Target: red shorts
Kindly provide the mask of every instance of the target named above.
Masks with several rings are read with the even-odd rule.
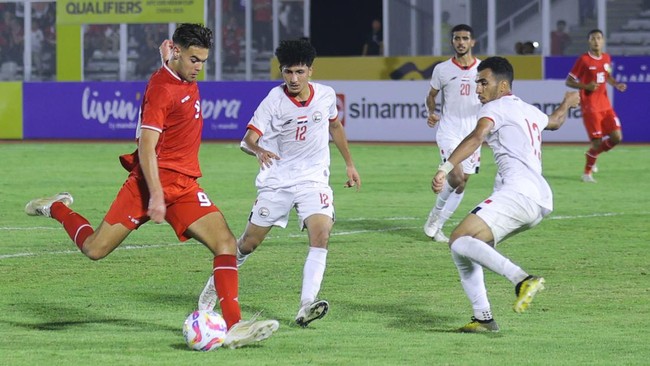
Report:
[[[583,112],[583,121],[589,137],[591,139],[598,139],[610,134],[615,131],[621,129],[620,121],[612,109],[601,111],[601,112]]]
[[[190,239],[185,234],[188,227],[198,219],[212,212],[220,212],[218,209],[199,185],[195,178],[169,170],[160,169],[159,173],[164,195],[165,202],[167,207],[165,219],[173,228],[179,240],[184,241]],[[149,196],[148,189],[144,177],[138,174],[131,174],[121,188],[103,220],[112,225],[119,223],[131,230],[135,230],[148,221],[147,211]]]

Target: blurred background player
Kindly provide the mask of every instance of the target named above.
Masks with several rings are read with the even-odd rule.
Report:
[[[67,207],[74,201],[69,193],[61,193],[52,197],[32,200],[25,206],[27,215],[51,217],[60,222],[72,240],[89,259],[98,260],[107,256],[122,243],[131,232],[150,220],[157,223],[168,222],[180,240],[196,239],[210,249],[214,256],[213,270],[222,313],[229,329],[223,346],[230,348],[238,348],[270,337],[279,327],[278,321],[242,321],[238,297],[238,274],[236,262],[236,241],[222,214],[196,181],[201,175],[198,157],[203,123],[197,77],[206,62],[213,43],[213,32],[200,24],[180,24],[173,34],[173,42],[165,41],[161,46],[162,67],[151,76],[145,91],[137,131],[138,148],[134,153],[119,157],[123,167],[130,173],[102,222],[95,231],[85,218]]]
[[[566,85],[580,90],[581,102],[581,108],[583,116],[583,122],[591,142],[590,148],[586,153],[586,161],[584,171],[581,180],[588,183],[595,183],[592,173],[597,172],[596,161],[599,154],[610,150],[622,141],[621,123],[614,111],[607,94],[606,82],[622,92],[628,87],[625,83],[618,83],[612,76],[612,67],[610,55],[603,51],[604,43],[604,36],[602,31],[596,28],[588,33],[589,50],[577,59],[566,80]]]
[[[312,64],[317,53],[307,39],[281,42],[275,53],[279,62],[284,83],[272,89],[256,110],[242,142],[242,150],[258,158],[260,171],[256,179],[258,195],[251,211],[245,231],[238,240],[237,265],[242,265],[247,258],[263,241],[273,226],[286,227],[291,209],[295,207],[302,230],[307,229],[309,241],[309,249],[303,270],[303,277],[300,306],[294,322],[305,328],[310,322],[324,317],[330,307],[328,301],[317,299],[325,272],[329,238],[334,221],[333,191],[329,185],[329,170],[330,160],[329,141],[330,135],[345,162],[347,178],[346,187],[360,187],[361,180],[351,157],[345,132],[338,116],[335,92],[331,87],[309,81],[312,75]],[[209,279],[199,301],[199,309],[212,309],[216,300],[212,279]]]
[[[476,128],[466,137],[451,155],[439,168],[433,179],[433,188],[436,193],[443,189],[447,176],[455,167],[471,155],[486,141],[494,153],[497,169],[494,190],[490,197],[475,207],[453,231],[449,240],[453,260],[458,270],[463,288],[472,305],[474,315],[468,324],[460,328],[460,332],[497,332],[499,328],[492,315],[484,279],[483,266],[505,277],[515,285],[516,301],[512,309],[519,314],[527,309],[537,292],[543,289],[544,278],[530,275],[494,249],[498,243],[510,236],[535,226],[553,210],[552,190],[542,175],[541,148],[543,130],[557,130],[565,122],[569,108],[578,106],[579,96],[577,92],[568,92],[557,109],[549,116],[512,94],[513,67],[504,57],[489,57],[478,66],[477,87],[476,91],[483,106],[479,112]]]
[[[458,145],[476,126],[476,116],[481,104],[475,93],[475,79],[480,61],[472,55],[472,49],[475,43],[472,27],[465,24],[459,24],[452,28],[450,41],[455,51],[455,55],[447,61],[442,62],[435,66],[432,74],[429,93],[426,99],[426,103],[429,113],[427,122],[430,127],[438,126],[436,141],[439,148],[441,159],[443,164]],[[448,238],[444,234],[442,230],[445,223],[458,207],[464,195],[464,190],[470,175],[478,172],[480,164],[480,145],[473,154],[455,168],[448,176],[444,186],[440,192],[424,226],[424,233],[438,242],[448,242]],[[441,104],[441,115],[436,114],[436,97],[442,91]]]

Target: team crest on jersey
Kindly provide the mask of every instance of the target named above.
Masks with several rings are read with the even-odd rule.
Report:
[[[320,111],[316,111],[312,116],[313,121],[316,123],[320,122],[322,119],[322,113]]]
[[[263,218],[264,218],[268,217],[270,213],[269,209],[265,207],[260,207],[258,211],[258,215]]]
[[[612,70],[611,72],[611,67],[609,63],[605,63],[604,66],[605,71],[606,71],[611,74]]]

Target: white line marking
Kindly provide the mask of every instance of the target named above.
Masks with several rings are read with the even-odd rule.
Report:
[[[398,226],[396,227],[389,227],[382,229],[366,229],[343,231],[336,231],[331,233],[332,236],[344,236],[375,232],[383,232],[416,229],[421,226]],[[30,257],[49,255],[72,254],[77,254],[80,250],[62,250],[60,251],[36,252],[28,252],[0,255],[0,260],[13,258]],[[589,218],[600,217],[606,217],[628,215],[627,213],[622,213],[606,212],[581,215],[565,215],[549,216],[546,220],[565,220]],[[121,245],[115,250],[128,250],[149,249],[164,248],[172,246],[201,245],[197,242],[183,243],[176,243],[141,245]],[[375,221],[424,221],[424,217],[400,217],[378,218],[355,218],[344,220],[336,220],[340,222]],[[0,227],[0,230],[61,230],[61,227]],[[307,237],[307,233],[298,233],[300,234],[276,235],[267,236],[266,240]],[[650,215],[650,212],[636,212],[632,215],[641,216]],[[457,224],[460,220],[450,220],[449,224]]]

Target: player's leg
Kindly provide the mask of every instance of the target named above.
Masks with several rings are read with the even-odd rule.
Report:
[[[241,320],[241,312],[238,300],[238,271],[236,259],[236,241],[221,212],[211,212],[197,220],[188,227],[186,235],[196,239],[208,247],[215,255],[213,263],[213,276],[214,286],[224,319],[229,329],[223,347],[232,348],[238,348],[267,339],[279,328],[279,323],[275,320],[257,320],[253,318],[249,320]]]
[[[509,236],[536,225],[543,217],[541,208],[521,195],[514,193],[497,192],[487,200],[477,206],[458,226],[451,234],[450,247],[454,261],[459,271],[464,290],[472,303],[474,314],[472,321],[460,330],[470,332],[499,330],[497,325],[491,323],[491,312],[484,285],[474,267],[476,264],[489,269],[505,277],[515,285],[517,299],[514,307],[515,311],[520,312],[526,309],[537,292],[543,288],[543,278],[535,277],[535,284],[531,286],[533,277],[528,275],[524,270],[499,253],[493,246],[497,243]]]
[[[300,228],[307,229],[309,240],[309,248],[303,269],[303,277],[299,309],[295,319],[298,325],[305,327],[312,322],[326,316],[330,305],[326,300],[318,298],[325,272],[328,252],[328,244],[335,217],[333,201],[333,192],[328,185],[324,184],[316,187],[312,186],[299,189],[300,193],[297,194],[295,199]]]
[[[246,226],[244,233],[240,237],[237,242],[237,265],[241,266],[263,241],[272,228],[272,226],[259,226],[249,221]]]
[[[143,214],[143,208],[137,204],[140,200],[137,191],[137,182],[129,178],[116,197],[104,220],[95,231],[86,218],[68,207],[73,201],[72,196],[67,193],[61,193],[51,197],[31,200],[25,208],[27,215],[38,215],[53,218],[61,223],[68,235],[82,253],[92,260],[98,260],[107,256],[140,224],[147,220],[143,219],[137,223],[132,222],[129,218],[141,218]],[[118,215],[127,211],[130,215]],[[134,189],[124,189],[129,186]],[[119,217],[124,217],[120,222]]]
[[[480,148],[474,154],[453,169],[448,176],[444,184],[442,191],[437,195],[435,204],[430,212],[424,227],[425,234],[438,242],[444,242],[448,243],[449,239],[444,234],[442,230],[444,225],[457,209],[461,202],[464,196],[464,190],[470,175],[478,172],[480,164]],[[446,161],[446,157],[443,152],[449,155],[454,151],[448,148],[444,150],[441,147],[441,153],[442,161]]]
[[[272,227],[260,227],[249,222],[244,233],[237,242],[236,249],[236,265],[238,269],[246,260],[252,252],[263,240]],[[212,310],[216,304],[217,298],[214,282],[214,277],[210,275],[199,297],[198,309],[203,310]],[[241,249],[243,248],[250,248],[248,249]]]
[[[191,183],[176,182],[181,186],[186,183],[180,195],[169,200],[175,203],[168,207],[166,219],[174,229],[179,239],[183,241],[193,237],[210,249],[214,256],[213,263],[213,278],[216,298],[218,298],[222,314],[229,329],[224,346],[230,348],[237,348],[269,338],[280,326],[276,320],[257,321],[253,319],[246,321],[241,320],[241,311],[238,300],[238,271],[236,259],[236,241],[223,215],[195,181]]]
[[[325,300],[318,298],[325,272],[328,252],[328,243],[333,223],[332,215],[319,213],[310,215],[304,220],[304,224],[307,229],[309,238],[309,248],[303,269],[303,277],[299,310],[296,319],[296,323],[304,328],[310,323],[323,317],[327,314],[329,307],[329,303]]]
[[[593,177],[592,173],[597,160],[598,155],[602,152],[602,139],[603,135],[602,116],[600,113],[585,113],[583,110],[583,122],[588,135],[590,139],[590,147],[585,154],[585,165],[581,181],[588,183],[595,183],[596,181]]]
[[[257,197],[250,214],[248,223],[245,231],[237,242],[236,249],[236,267],[241,266],[252,252],[261,244],[265,237],[275,224],[285,228],[288,221],[288,216],[293,195],[290,195],[283,191],[262,191]],[[210,276],[199,297],[198,308],[212,310],[216,304],[217,296],[214,284],[214,277]]]
[[[614,112],[611,110],[604,114],[602,125],[603,135],[606,135],[599,147],[598,154],[604,152],[608,152],[621,142],[623,137],[622,134],[620,121]]]
[[[215,294],[215,301],[218,297],[223,316],[229,328],[241,320],[241,313],[239,305],[237,301],[238,295],[238,272],[236,262],[236,241],[225,220],[221,212],[211,212],[197,219],[187,227],[184,235],[195,239],[208,247],[214,256],[213,263],[213,271]]]

